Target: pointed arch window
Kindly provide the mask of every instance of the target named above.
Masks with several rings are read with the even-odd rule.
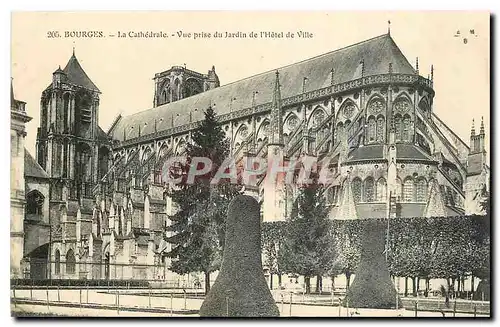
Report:
[[[355,178],[352,182],[352,191],[355,204],[361,201],[362,189],[362,183],[361,179],[357,178]]]
[[[351,122],[350,120],[346,120],[344,126],[344,133],[345,131],[347,138],[352,137],[356,130],[355,129],[355,124],[351,124]]]
[[[398,177],[396,181],[396,195],[395,193],[396,199],[398,199],[400,201],[402,197],[403,191],[403,185],[401,179]]]
[[[385,120],[383,116],[379,116],[377,119],[377,126],[376,130],[377,138],[377,142],[384,142],[385,136]]]
[[[387,185],[386,180],[382,177],[377,180],[376,191],[376,200],[377,202],[381,202],[386,201]]]
[[[365,179],[364,196],[365,203],[366,202],[374,202],[375,198],[375,190],[374,179],[371,177],[369,177]]]
[[[416,201],[419,202],[426,202],[427,200],[427,183],[425,179],[421,178],[422,179],[417,180],[416,185]]]
[[[403,187],[403,201],[406,202],[410,202],[414,201],[414,195],[413,197],[414,187],[414,183],[413,179],[409,178],[408,178],[406,179],[405,179]]]
[[[69,109],[70,98],[69,93],[66,93],[63,97],[63,121],[64,127],[63,132],[68,133],[70,124],[69,117],[70,117],[69,113],[70,107]]]
[[[172,94],[172,102],[181,99],[180,88],[180,83],[179,79],[176,79],[174,82],[174,88]]]
[[[405,115],[402,125],[402,141],[406,142],[410,142],[410,117],[407,115]]]
[[[60,274],[60,251],[58,250],[55,251],[54,259],[55,263],[54,266],[54,270],[55,274]]]
[[[75,270],[76,262],[74,253],[72,249],[69,249],[66,255],[66,273],[69,274],[74,274],[75,272]]]
[[[368,140],[370,143],[376,141],[376,121],[374,116],[370,116],[368,119],[368,127],[367,125],[368,131]]]
[[[395,136],[395,140],[398,141],[396,142],[401,141],[402,133],[402,121],[401,116],[397,115],[394,118]]]
[[[342,122],[339,122],[335,130],[335,142],[340,142],[342,140],[342,136],[344,131],[344,127]]]

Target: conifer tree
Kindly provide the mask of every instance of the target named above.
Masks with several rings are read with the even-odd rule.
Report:
[[[301,186],[298,196],[294,204],[294,209],[291,215],[290,219],[287,223],[283,245],[280,250],[283,251],[280,257],[283,269],[287,272],[303,275],[305,280],[306,293],[310,293],[310,281],[311,277],[324,275],[329,269],[335,257],[334,251],[333,240],[330,233],[330,222],[328,218],[328,209],[324,195],[324,187],[318,183],[313,176],[314,182],[305,186]]]
[[[172,258],[171,270],[180,274],[195,272],[203,272],[205,277],[205,292],[208,293],[210,286],[210,273],[219,269],[222,259],[225,234],[225,221],[228,204],[233,197],[238,194],[238,185],[232,185],[227,179],[215,185],[210,183],[220,167],[229,154],[229,144],[212,108],[210,107],[206,110],[204,119],[192,136],[192,141],[187,145],[186,163],[177,165],[177,170],[170,172],[171,177],[182,178],[182,183],[174,187],[168,192],[177,209],[176,213],[170,217],[171,225],[167,227],[167,231],[171,231],[173,235],[167,238],[167,242],[172,243],[172,249],[167,255]],[[187,183],[187,177],[192,165],[192,160],[196,157],[202,157],[210,159],[212,163],[210,171],[203,175],[197,176],[192,184]],[[203,168],[201,163],[198,169]]]

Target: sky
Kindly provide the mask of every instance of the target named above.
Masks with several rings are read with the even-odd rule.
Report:
[[[74,46],[77,58],[87,74],[101,90],[99,124],[106,132],[118,114],[126,115],[152,108],[154,90],[152,79],[155,73],[165,71],[176,64],[205,74],[214,65],[222,85],[256,74],[290,64],[386,33],[390,22],[391,35],[413,67],[418,55],[420,75],[427,76],[430,72],[430,66],[434,64],[434,112],[468,145],[472,119],[476,120],[476,132],[483,116],[487,135],[486,142],[489,146],[490,106],[489,12],[309,12],[90,12],[70,13],[16,12],[12,14],[11,59],[11,73],[16,99],[27,102],[27,112],[33,119],[27,126],[26,148],[34,155],[37,128],[39,124],[40,94],[51,82],[53,72],[60,66],[64,68],[72,53]],[[150,38],[146,39],[109,37],[110,33],[158,31],[174,34],[181,31],[185,33],[244,32],[259,31],[291,32],[306,31],[313,34],[313,38],[275,39],[200,39],[170,37],[166,39]],[[104,38],[82,38],[64,37],[66,31],[103,31]],[[58,31],[61,38],[48,37],[52,31]],[[461,32],[460,37],[455,37],[457,30]]]

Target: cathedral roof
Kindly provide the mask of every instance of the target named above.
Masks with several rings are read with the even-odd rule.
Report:
[[[350,81],[361,77],[361,61],[364,61],[364,76],[388,73],[391,62],[393,73],[414,74],[415,70],[401,52],[390,35],[386,34],[296,63],[278,69],[280,76],[282,97],[287,98],[301,94],[303,90],[303,78],[307,77],[306,91],[321,89],[332,84],[332,69],[334,70],[333,79],[334,84]],[[138,136],[140,126],[142,135],[164,130],[189,123],[190,110],[199,109],[192,113],[192,121],[203,120],[203,111],[214,103],[217,115],[233,112],[252,107],[253,93],[258,92],[253,105],[267,104],[272,101],[276,69],[275,69],[209,90],[190,97],[131,115],[122,117],[111,131],[112,138],[123,141],[125,127],[127,140]],[[231,110],[228,105],[234,97],[231,106]]]
[[[409,144],[398,144],[396,145],[397,153],[397,159],[406,159],[417,160],[430,161],[434,161],[434,159],[432,158],[423,151],[417,146]]]
[[[348,161],[373,160],[380,160],[384,159],[384,146],[379,144],[375,145],[369,145],[356,148],[350,152],[348,157]]]
[[[25,148],[24,175],[26,177],[47,178],[48,180],[49,176],[44,170],[36,161],[30,153]]]
[[[74,53],[69,60],[66,66],[63,70],[66,75],[69,82],[82,87],[95,91],[100,92],[96,85],[95,85],[87,75],[81,66]]]
[[[385,158],[384,153],[384,145],[378,144],[374,145],[368,145],[356,148],[350,152],[348,157],[348,161],[382,160]],[[410,144],[396,144],[397,154],[397,160],[412,160],[431,161],[435,161],[417,146]]]

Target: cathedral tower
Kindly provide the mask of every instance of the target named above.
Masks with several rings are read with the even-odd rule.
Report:
[[[97,158],[101,157],[97,142],[104,132],[98,127],[99,97],[100,91],[87,75],[73,52],[73,54],[64,69],[58,68],[53,74],[52,82],[42,93],[41,99],[40,126],[37,133],[37,162],[46,170],[52,181],[52,193],[51,198],[55,200],[66,200],[67,196],[79,198],[83,195],[90,196],[91,188],[98,180],[98,162]]]
[[[209,70],[207,74],[202,74],[191,70],[181,66],[173,66],[173,67],[163,72],[155,74],[154,80],[155,82],[155,93],[153,106],[155,107],[177,101],[220,86],[219,79],[215,71],[215,67],[213,65],[211,70]]]

